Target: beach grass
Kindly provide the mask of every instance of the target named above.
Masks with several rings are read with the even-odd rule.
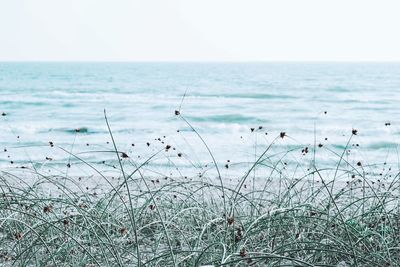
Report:
[[[88,190],[77,181],[77,177],[40,173],[34,168],[27,167],[22,171],[1,171],[0,179],[0,266],[283,266],[400,266],[400,210],[399,201],[400,185],[398,172],[385,164],[368,166],[369,172],[363,162],[351,163],[340,152],[331,166],[319,166],[312,160],[301,176],[296,170],[300,166],[287,166],[285,156],[271,159],[269,152],[275,141],[287,138],[286,133],[280,133],[235,182],[227,182],[221,170],[231,166],[218,164],[207,144],[185,118],[178,113],[203,143],[210,156],[212,163],[207,172],[191,177],[172,177],[164,174],[148,176],[141,170],[151,167],[152,156],[139,162],[117,149],[118,145],[109,128],[117,164],[114,168],[119,174],[112,177],[75,154],[65,151],[93,171],[95,179],[106,185],[100,193]],[[27,175],[35,178],[33,183],[26,182]],[[305,153],[311,153],[317,149],[311,147]],[[350,138],[358,133],[353,131]]]

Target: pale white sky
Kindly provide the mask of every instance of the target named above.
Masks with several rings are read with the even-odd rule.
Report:
[[[400,61],[400,0],[195,0],[0,0],[0,61],[26,60],[129,61],[275,61],[283,60],[294,61],[300,60],[369,61]]]

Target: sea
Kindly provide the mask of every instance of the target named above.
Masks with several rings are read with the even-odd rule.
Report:
[[[90,175],[102,169],[120,169],[119,158],[123,164],[147,168],[147,172],[183,172],[190,169],[200,173],[216,166],[223,174],[234,176],[244,172],[262,157],[264,162],[276,164],[313,164],[335,167],[339,161],[357,167],[360,161],[365,169],[379,164],[398,165],[399,126],[400,120],[400,63],[273,62],[269,63],[206,63],[138,62],[1,62],[0,70],[0,171],[7,172],[17,169],[33,169],[37,172],[56,173],[74,172],[80,175]]]

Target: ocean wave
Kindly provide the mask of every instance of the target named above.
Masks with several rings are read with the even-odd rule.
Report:
[[[190,121],[199,122],[214,122],[233,123],[267,123],[268,121],[269,120],[258,118],[260,117],[248,116],[240,114],[221,114],[219,115],[197,116],[189,116],[185,117]]]
[[[230,93],[212,94],[205,94],[191,93],[188,97],[194,96],[195,97],[201,97],[222,98],[226,98],[245,99],[272,99],[276,100],[283,99],[281,100],[290,99],[296,99],[299,97],[292,95],[282,94],[278,94],[258,93],[252,93],[248,92],[250,93],[238,93],[234,94]]]
[[[334,93],[341,92],[351,92],[351,90],[347,88],[338,86],[334,86],[336,87],[331,87],[326,90],[330,92],[336,92]]]
[[[0,105],[9,106],[13,107],[11,106],[15,105],[20,106],[22,105],[25,106],[42,106],[49,105],[49,103],[48,102],[32,100],[33,101],[29,101],[11,100],[3,100],[5,101],[0,101]]]
[[[377,142],[368,144],[367,147],[369,149],[382,149],[393,148],[397,148],[399,144],[394,142],[388,142],[380,141],[382,142]]]
[[[93,128],[83,127],[79,127],[75,128],[58,128],[48,129],[48,132],[62,132],[70,134],[88,134],[86,135],[92,134],[96,134],[107,133],[107,131]]]

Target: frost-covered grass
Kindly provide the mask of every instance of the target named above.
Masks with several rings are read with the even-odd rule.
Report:
[[[245,174],[228,183],[221,170],[229,166],[214,164],[208,171],[196,176],[186,177],[174,177],[163,174],[144,175],[142,169],[151,167],[151,158],[139,163],[118,150],[111,135],[111,141],[115,146],[118,175],[112,178],[89,163],[81,161],[93,170],[94,179],[106,185],[100,193],[85,189],[78,177],[42,174],[30,166],[22,171],[0,172],[0,266],[248,266],[400,266],[400,237],[399,174],[384,163],[367,168],[377,170],[366,172],[363,163],[350,164],[339,154],[335,163],[320,168],[312,163],[301,176],[296,170],[299,166],[287,166],[284,157],[275,158],[267,157],[274,142],[258,156]],[[35,178],[33,183],[26,182],[28,175]],[[287,137],[281,134],[275,140]]]

